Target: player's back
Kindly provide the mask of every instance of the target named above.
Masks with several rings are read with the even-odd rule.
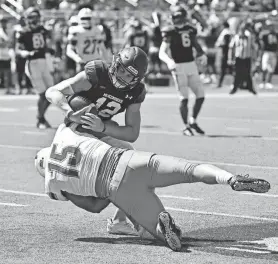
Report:
[[[106,40],[104,32],[99,29],[99,27],[93,27],[90,29],[85,29],[81,26],[76,26],[73,30],[77,31],[73,34],[76,36],[76,43],[77,52],[84,62],[87,62],[91,60],[101,59],[102,57],[102,52],[100,46],[100,45],[104,44],[105,38]]]
[[[106,154],[111,147],[111,146],[95,138],[82,136],[76,134],[68,127],[62,124],[59,127],[53,140],[51,147],[51,153],[46,165],[46,193],[58,193],[62,190],[73,194],[87,196],[96,196],[95,186],[100,166]]]

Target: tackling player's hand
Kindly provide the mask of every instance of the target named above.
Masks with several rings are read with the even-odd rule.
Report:
[[[169,70],[172,71],[176,69],[176,62],[175,64],[174,60],[170,60],[167,64]]]
[[[69,113],[68,118],[70,121],[78,124],[83,124],[81,120],[82,116],[86,115],[84,114],[90,111],[92,107],[96,106],[93,104],[90,105],[85,107],[80,110],[79,110],[75,112],[73,112],[73,111]]]
[[[105,128],[105,125],[103,121],[97,116],[91,113],[86,113],[85,115],[81,117],[82,125],[83,128],[91,130],[97,132],[104,132]]]

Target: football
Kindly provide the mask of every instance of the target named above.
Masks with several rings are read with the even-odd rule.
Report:
[[[83,96],[79,95],[73,95],[68,98],[68,103],[71,108],[74,112],[80,110],[89,105],[93,103],[87,98]],[[94,105],[90,110],[89,112],[96,115],[98,114],[97,108]]]

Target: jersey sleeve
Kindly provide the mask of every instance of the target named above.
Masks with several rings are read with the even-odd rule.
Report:
[[[55,200],[64,201],[68,201],[68,199],[64,196],[63,196],[61,192],[54,193],[50,192],[48,192],[47,195],[48,195],[50,199]]]
[[[146,94],[147,93],[146,90],[145,85],[142,83],[140,83],[141,87],[142,85],[141,92],[134,102],[135,103],[141,103],[145,100]]]
[[[95,86],[98,82],[98,76],[97,72],[96,61],[90,61],[85,65],[84,69],[87,79],[92,85],[93,86]]]

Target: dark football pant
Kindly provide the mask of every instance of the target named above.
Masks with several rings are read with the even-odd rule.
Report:
[[[249,90],[253,90],[253,85],[251,69],[251,58],[242,59],[240,58],[236,58],[235,65],[235,69],[234,88],[232,89],[237,90],[238,88],[242,88],[245,82],[246,82],[246,89]]]

